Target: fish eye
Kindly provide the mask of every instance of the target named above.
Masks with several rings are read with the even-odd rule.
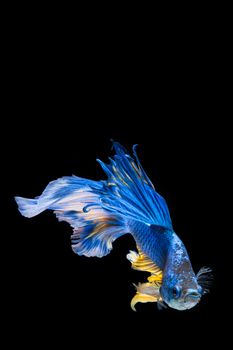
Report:
[[[181,294],[181,288],[179,286],[175,286],[172,290],[173,296],[175,299],[179,298]]]

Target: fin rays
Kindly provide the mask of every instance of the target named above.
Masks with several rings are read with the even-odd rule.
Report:
[[[103,207],[110,211],[116,211],[123,214],[127,217],[135,219],[146,223],[158,225],[165,228],[172,228],[171,218],[165,201],[155,190],[153,185],[143,169],[136,153],[135,145],[133,148],[133,154],[134,158],[129,155],[124,148],[118,143],[114,142],[113,144],[116,154],[113,158],[109,158],[109,164],[107,164],[97,159],[97,160],[108,177],[107,181],[104,183],[107,187],[106,191],[109,195],[102,198],[102,203]],[[121,198],[117,203],[116,201],[116,196]]]
[[[136,293],[131,302],[131,308],[136,311],[135,305],[140,302],[140,303],[153,302],[161,302],[162,300],[161,295],[160,297],[159,289],[162,283],[162,270],[151,260],[141,251],[138,246],[138,253],[132,251],[127,255],[127,259],[131,262],[133,269],[137,270],[151,273],[151,275],[147,278],[148,282],[144,283],[140,283],[136,286]]]

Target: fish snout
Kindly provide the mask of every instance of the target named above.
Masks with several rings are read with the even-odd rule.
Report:
[[[199,301],[201,297],[201,293],[199,292],[197,291],[199,290],[193,289],[188,289],[185,294],[184,300],[186,301],[184,302],[195,301]]]

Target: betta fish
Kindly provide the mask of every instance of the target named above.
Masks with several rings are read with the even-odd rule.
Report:
[[[15,197],[20,213],[24,216],[30,218],[35,216],[48,209],[53,210],[59,221],[66,221],[72,226],[73,230],[71,237],[72,250],[77,254],[89,257],[103,257],[110,253],[114,240],[128,233],[132,235],[136,243],[137,251],[130,251],[126,258],[131,262],[133,269],[150,273],[146,282],[136,285],[136,293],[131,302],[131,306],[134,312],[136,303],[157,302],[159,308],[168,306],[178,310],[185,310],[194,307],[208,290],[208,277],[211,271],[209,268],[203,268],[195,275],[186,249],[182,241],[174,231],[168,208],[164,199],[155,189],[140,163],[136,151],[136,144],[133,148],[133,155],[129,154],[125,148],[115,141],[113,145],[116,153],[113,158],[109,158],[109,163],[107,164],[97,159],[107,176],[106,180],[96,181],[74,176],[63,177],[49,183],[42,194],[34,199]]]

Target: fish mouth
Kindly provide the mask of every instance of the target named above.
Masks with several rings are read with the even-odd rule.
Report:
[[[189,289],[189,291],[188,289],[184,298],[184,301],[187,302],[193,301],[196,302],[200,301],[201,297],[201,295],[198,291],[193,289]]]

